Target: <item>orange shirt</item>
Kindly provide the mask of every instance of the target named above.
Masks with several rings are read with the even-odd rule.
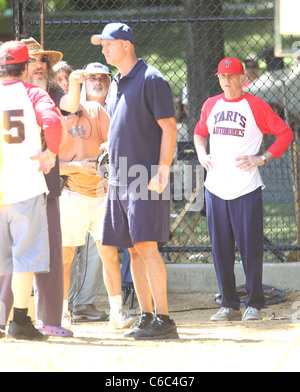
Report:
[[[102,143],[107,141],[107,137],[110,121],[108,114],[105,110],[99,103],[93,101],[89,101],[81,104],[82,113],[79,115],[71,114],[63,118],[63,135],[59,153],[60,160],[65,161],[81,161],[87,158],[96,158],[99,154],[99,148]],[[97,175],[89,175],[76,172],[68,174],[67,186],[76,192],[89,197],[104,196],[104,190],[103,181],[101,177]]]

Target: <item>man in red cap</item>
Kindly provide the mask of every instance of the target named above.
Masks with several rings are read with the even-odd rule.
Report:
[[[258,168],[274,158],[279,158],[287,149],[293,140],[293,133],[291,129],[271,108],[266,102],[243,91],[245,79],[243,64],[237,58],[225,58],[219,64],[217,73],[223,93],[208,99],[203,106],[200,119],[195,128],[194,140],[200,164],[207,170],[205,185],[208,224],[212,246],[212,251],[217,278],[222,298],[221,309],[211,317],[211,321],[222,321],[241,320],[240,301],[237,294],[234,271],[235,255],[235,241],[240,252],[245,273],[248,298],[246,302],[246,309],[243,316],[243,320],[257,320],[262,318],[260,309],[264,307],[264,296],[262,284],[263,249],[263,215],[262,192],[264,186]],[[277,137],[275,141],[263,154],[259,153],[264,134],[273,134]],[[210,152],[207,152],[207,139],[210,135]]]
[[[29,53],[26,45],[18,41],[7,41],[0,48],[0,124],[1,151],[0,186],[2,193],[0,204],[0,275],[8,275],[13,274],[11,287],[14,297],[14,304],[13,321],[9,324],[8,337],[18,339],[45,340],[47,336],[35,329],[28,314],[28,304],[32,290],[34,273],[43,273],[49,271],[49,244],[46,207],[46,195],[48,190],[44,175],[48,173],[54,167],[61,139],[61,126],[60,115],[56,109],[53,101],[43,89],[30,85],[25,82],[28,69]],[[47,148],[42,153],[41,138],[41,127],[44,131]],[[0,301],[0,310],[5,312],[4,304]]]

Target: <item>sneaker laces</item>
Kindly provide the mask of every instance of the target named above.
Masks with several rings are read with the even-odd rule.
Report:
[[[163,320],[162,320],[155,316],[153,319],[152,323],[151,324],[153,327],[154,328],[157,326],[158,327],[162,325],[163,324]]]
[[[257,313],[259,311],[255,308],[251,307],[247,307],[246,312],[246,313],[251,315],[252,313],[252,315]]]
[[[145,323],[147,323],[147,320],[150,316],[150,314],[142,313],[134,325],[135,328],[139,328],[144,326]],[[153,321],[153,317],[151,313],[152,319]]]
[[[217,313],[217,314],[221,315],[224,314],[228,314],[230,310],[230,308],[225,307],[221,307]]]
[[[119,312],[120,317],[123,319],[127,319],[129,316],[129,314],[125,309],[121,309]]]
[[[156,325],[159,326],[164,326],[162,325],[167,324],[171,323],[171,320],[169,319],[165,319],[158,317],[160,316],[155,315],[153,319],[153,325],[156,326]]]

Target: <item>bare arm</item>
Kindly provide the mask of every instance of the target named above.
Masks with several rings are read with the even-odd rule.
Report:
[[[194,142],[196,149],[198,157],[198,159],[201,165],[207,170],[214,167],[213,166],[213,162],[211,154],[207,154],[207,138],[204,137],[197,134],[195,134],[194,137]]]
[[[56,159],[56,154],[52,153],[48,148],[46,150],[35,156],[33,156],[29,159],[39,161],[39,165],[40,165],[38,170],[44,173],[44,174],[48,174],[55,165]]]
[[[83,70],[76,70],[71,73],[69,77],[69,92],[66,94],[61,98],[59,107],[63,110],[71,113],[75,113],[79,108],[80,100],[80,87],[81,83],[83,83],[85,79],[85,74]]]
[[[161,194],[167,185],[170,169],[174,155],[176,143],[177,131],[176,123],[175,118],[168,118],[166,119],[161,119],[157,121],[162,130],[162,138],[161,143],[159,165],[158,172],[150,181],[148,187],[149,190],[154,191]]]
[[[265,152],[265,153],[261,155],[261,156],[245,156],[237,158],[237,167],[246,171],[247,171],[255,167],[261,166],[265,163],[269,161],[274,158],[274,155],[268,151]],[[262,155],[266,157],[265,161],[262,160]]]

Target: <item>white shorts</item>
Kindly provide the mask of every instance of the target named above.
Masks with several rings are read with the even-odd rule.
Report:
[[[0,275],[6,275],[14,273],[31,272],[49,272],[49,244],[48,225],[46,207],[46,195],[42,194],[38,196],[21,202],[8,205],[0,205]]]
[[[105,201],[106,197],[88,197],[68,189],[64,189],[60,197],[60,210],[61,218],[62,240],[63,246],[81,246],[85,244],[87,231],[88,233],[89,231],[95,241],[102,239],[102,231]]]

